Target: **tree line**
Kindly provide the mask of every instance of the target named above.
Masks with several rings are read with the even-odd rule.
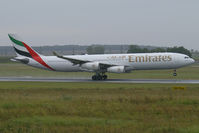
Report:
[[[151,50],[146,48],[140,48],[139,46],[135,45],[130,45],[128,50],[127,53],[147,53],[162,52],[169,52],[180,53],[185,54],[191,57],[192,56],[190,51],[182,46],[178,47],[177,46],[165,48],[160,48],[160,47],[152,49]]]
[[[185,54],[191,57],[192,55],[190,51],[182,46],[178,47],[177,46],[165,48],[161,48],[161,47],[151,49],[147,48],[142,48],[137,45],[130,45],[128,51],[127,49],[127,53],[147,53],[162,52],[172,52]],[[104,46],[100,45],[90,45],[92,46],[88,46],[86,50],[87,52],[87,54],[104,54],[105,50]]]

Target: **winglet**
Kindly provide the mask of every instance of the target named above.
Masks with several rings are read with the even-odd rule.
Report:
[[[53,55],[58,57],[61,58],[63,56],[61,56],[54,51],[53,52],[52,51]]]
[[[58,56],[58,54],[54,51],[52,51],[53,55]]]

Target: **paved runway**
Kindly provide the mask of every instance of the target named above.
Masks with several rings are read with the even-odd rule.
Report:
[[[74,79],[68,78],[42,78],[38,77],[40,78],[32,77],[0,77],[0,82],[3,81],[30,81],[35,82],[33,81],[42,82],[100,82],[117,83],[171,83],[175,84],[175,83],[192,84],[199,84],[199,80],[182,80],[176,79],[178,80],[172,79],[109,79],[105,81],[93,81],[90,79],[86,78],[82,79],[82,78],[77,79],[79,78]]]

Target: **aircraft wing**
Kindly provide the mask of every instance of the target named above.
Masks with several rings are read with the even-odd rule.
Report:
[[[83,60],[77,59],[66,57],[59,55],[55,52],[52,53],[59,58],[61,58],[69,61],[75,65],[79,64],[80,65],[84,64],[85,63],[91,62],[93,61]],[[108,64],[101,62],[101,63],[99,62],[100,67],[101,69],[105,69],[112,66],[117,66],[112,64]]]
[[[61,56],[63,55],[59,55],[55,52],[52,53],[59,58],[65,59],[69,61],[75,65],[80,64],[80,65],[86,63],[91,61],[81,60],[72,58]]]

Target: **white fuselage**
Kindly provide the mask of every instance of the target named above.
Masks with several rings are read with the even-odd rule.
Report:
[[[194,60],[186,55],[182,54],[174,53],[142,53],[138,54],[114,54],[94,55],[75,55],[65,56],[63,57],[67,57],[80,60],[86,60],[92,62],[100,62],[100,63],[113,65],[120,66],[127,66],[132,70],[143,70],[164,69],[175,69],[189,65],[195,62],[194,61]],[[51,67],[56,71],[71,72],[85,71],[85,69],[81,69],[81,65],[72,65],[74,64],[69,61],[61,58],[59,58],[56,56],[41,56],[42,59]],[[27,58],[29,59],[28,65],[39,68],[48,69],[31,58]]]

